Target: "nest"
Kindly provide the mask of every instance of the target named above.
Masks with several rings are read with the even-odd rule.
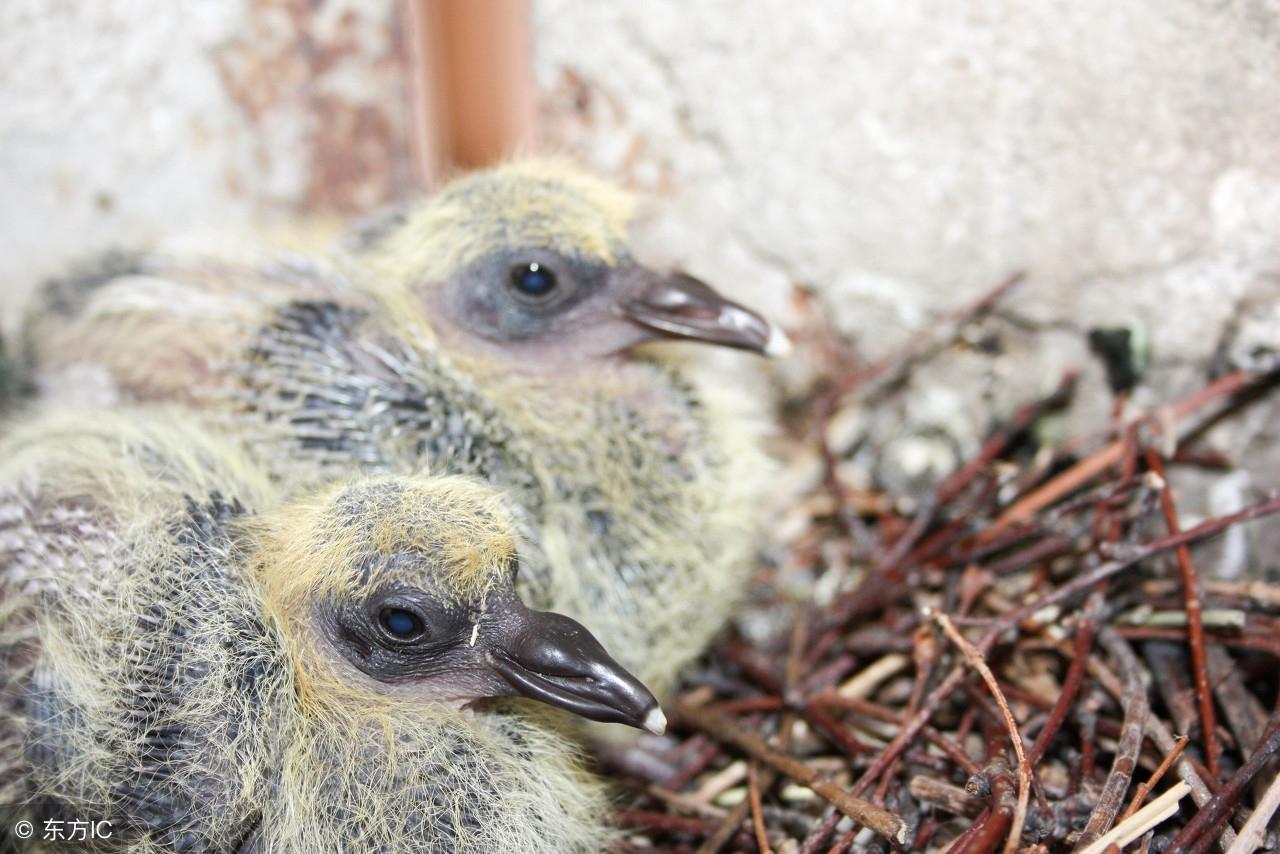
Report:
[[[882,363],[861,367],[844,341],[823,327],[804,337],[825,367],[787,427],[789,456],[821,459],[823,474],[790,511],[786,545],[775,545],[753,578],[744,617],[709,653],[669,707],[671,732],[599,757],[601,770],[625,791],[614,819],[623,830],[622,851],[887,851],[1164,852],[1273,850],[1277,834],[1266,829],[1280,799],[1276,754],[1280,747],[1280,583],[1215,581],[1197,572],[1200,544],[1244,522],[1280,512],[1280,497],[1183,528],[1165,470],[1188,465],[1223,476],[1232,467],[1222,456],[1196,447],[1199,429],[1271,394],[1278,373],[1226,371],[1187,398],[1123,419],[1123,387],[1112,419],[1093,434],[1046,448],[1028,440],[1036,423],[1070,400],[1076,379],[1068,373],[1054,394],[1026,402],[966,461],[915,500],[849,486],[828,443],[830,414],[858,404],[866,389],[891,383],[938,353],[1017,282],[1011,279]]]

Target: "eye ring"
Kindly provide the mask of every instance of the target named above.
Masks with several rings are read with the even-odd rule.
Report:
[[[378,624],[385,634],[394,641],[402,642],[415,640],[423,635],[425,631],[424,621],[418,614],[405,608],[390,606],[381,609],[378,614]]]
[[[511,270],[509,276],[510,285],[517,295],[524,299],[535,301],[544,301],[556,293],[558,286],[558,276],[552,269],[537,261],[530,261],[514,266]]]

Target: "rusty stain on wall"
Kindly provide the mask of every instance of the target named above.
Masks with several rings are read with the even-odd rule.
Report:
[[[647,197],[662,197],[674,194],[676,187],[672,164],[655,149],[630,119],[622,101],[575,68],[566,65],[557,68],[553,83],[539,88],[536,108],[539,146],[543,149],[563,154],[584,163],[595,163],[600,171],[633,188],[643,189]],[[597,150],[602,139],[612,143],[606,155]]]
[[[211,58],[230,101],[244,116],[252,134],[250,145],[256,170],[280,182],[285,206],[303,214],[357,214],[411,194],[416,187],[413,174],[406,83],[409,54],[400,22],[399,5],[394,0],[360,3],[337,0],[252,0],[243,27],[235,37],[211,49]],[[234,192],[245,192],[248,179],[235,167],[228,168],[227,187]]]

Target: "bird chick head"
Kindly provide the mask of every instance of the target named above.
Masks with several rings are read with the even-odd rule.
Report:
[[[455,181],[368,246],[372,288],[397,311],[422,320],[450,349],[489,359],[497,358],[518,371],[562,370],[625,353],[655,338],[681,338],[775,355],[787,350],[786,336],[758,314],[723,297],[706,284],[682,272],[658,272],[636,263],[629,253],[627,232],[632,206],[624,192],[561,161],[531,159],[472,174]]]
[[[496,493],[482,484],[459,477],[385,477],[338,485],[255,520],[253,561],[269,608],[291,641],[303,690],[319,701],[374,695],[455,701],[520,695],[558,706],[594,720],[620,722],[660,732],[666,722],[652,694],[614,660],[582,625],[563,615],[529,610],[515,593],[516,553],[512,525]]]

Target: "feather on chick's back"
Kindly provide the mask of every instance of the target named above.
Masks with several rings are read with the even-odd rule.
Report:
[[[252,505],[268,506],[280,496],[232,447],[177,416],[146,418],[113,416],[89,427],[76,417],[36,421],[7,442],[0,516],[0,643],[4,685],[0,732],[17,734],[0,740],[0,783],[12,803],[55,794],[60,801],[98,808],[117,819],[115,840],[135,852],[178,849],[267,851],[414,850],[597,851],[608,845],[601,794],[547,712],[520,707],[479,714],[366,691],[315,693],[301,706],[298,656],[317,652],[287,630],[253,580],[268,571],[258,548]],[[422,493],[429,504],[476,499],[481,550],[494,555],[509,546],[493,496],[459,480],[442,493]],[[285,511],[268,526],[278,534],[307,516]],[[417,545],[463,549],[449,538],[423,533]],[[64,561],[39,566],[26,558],[40,552],[62,554]],[[453,557],[463,583],[477,574],[460,554]],[[375,482],[359,485],[361,494],[377,494]]]

